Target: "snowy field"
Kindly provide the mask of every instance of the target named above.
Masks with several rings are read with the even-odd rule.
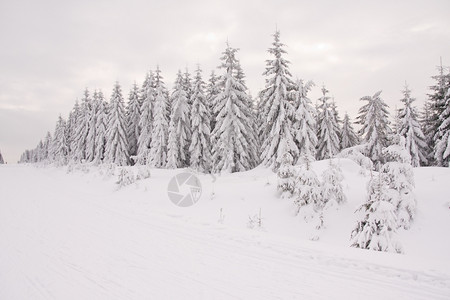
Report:
[[[269,170],[260,167],[252,171],[218,176],[199,175],[203,190],[200,201],[192,207],[180,208],[170,202],[167,195],[167,186],[170,178],[183,170],[152,170],[151,177],[119,189],[115,183],[117,177],[108,177],[97,168],[91,168],[88,173],[77,169],[67,175],[67,168],[40,168],[24,165],[0,165],[0,299],[450,299],[450,168],[415,168],[416,193],[418,200],[417,217],[410,230],[397,232],[405,254],[383,253],[349,248],[349,238],[356,219],[353,212],[365,199],[365,188],[368,177],[360,174],[360,167],[348,160],[340,160],[344,176],[344,189],[348,199],[344,205],[326,212],[324,229],[317,232],[299,216],[295,216],[292,201],[279,199],[276,192],[277,177]],[[260,209],[262,218],[262,228],[248,228],[249,217],[258,214]],[[327,161],[316,162],[314,167],[319,175],[326,167]],[[319,241],[311,241],[311,236],[317,236]]]

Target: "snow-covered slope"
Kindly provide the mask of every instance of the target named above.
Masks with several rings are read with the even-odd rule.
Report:
[[[337,209],[325,213],[325,228],[318,233],[319,241],[309,241],[314,229],[302,219],[294,215],[291,200],[279,199],[276,193],[276,176],[269,170],[260,167],[252,171],[218,176],[199,175],[203,190],[199,203],[187,208],[180,208],[170,202],[167,195],[167,185],[170,179],[182,170],[153,170],[150,178],[117,190],[114,178],[106,178],[96,168],[87,173],[80,171],[67,174],[65,169],[10,165],[0,166],[0,299],[275,299],[450,299],[450,236],[447,232],[450,227],[450,169],[434,168],[415,168],[418,214],[411,230],[398,232],[406,254],[383,253],[349,248],[349,236],[355,221],[354,210],[365,198],[365,186],[368,178],[360,174],[360,168],[349,160],[341,160],[340,164],[345,177],[344,188],[348,201]],[[249,229],[247,225],[250,216],[257,214],[261,208],[263,230]],[[327,167],[327,161],[315,163],[314,168],[319,173]],[[222,208],[223,222],[218,222]]]

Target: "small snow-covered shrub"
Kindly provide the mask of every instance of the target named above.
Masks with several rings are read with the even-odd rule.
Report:
[[[291,154],[287,152],[285,152],[282,157],[281,164],[279,169],[277,173],[278,177],[278,181],[277,190],[281,194],[281,198],[290,198],[293,196],[295,189],[295,181],[296,173],[295,169],[293,165],[293,158]]]
[[[136,180],[141,180],[146,179],[151,177],[151,172],[149,167],[145,165],[141,166],[139,166],[137,167],[137,171]]]
[[[322,194],[323,200],[325,207],[329,207],[336,206],[345,202],[346,201],[346,197],[344,193],[342,184],[343,178],[342,172],[338,165],[330,159],[329,167],[322,173]]]
[[[322,200],[321,187],[320,182],[315,172],[307,164],[300,167],[297,176],[295,191],[295,196],[294,203],[297,207],[297,214],[303,207],[311,205],[314,210],[322,207]]]
[[[119,188],[129,185],[135,182],[136,180],[134,175],[132,171],[126,168],[120,168],[120,169],[117,182],[115,183],[117,184]]]
[[[388,187],[385,180],[385,175],[381,173],[370,180],[368,187],[368,193],[366,202],[357,209],[358,217],[357,223],[351,234],[351,246],[356,248],[369,249],[379,251],[402,253],[402,248],[396,237],[397,221],[395,212],[395,208],[389,201],[390,196]]]
[[[225,215],[223,213],[223,208],[220,208],[219,215],[218,223],[222,224],[224,223]]]
[[[388,162],[381,167],[380,171],[383,175],[389,190],[389,196],[388,200],[394,207],[397,218],[398,226],[408,230],[415,216],[416,206],[416,198],[413,191],[414,189],[414,175],[411,163],[411,157],[405,146],[405,141],[404,137],[397,137],[397,144],[394,144],[386,148],[382,152]]]
[[[251,229],[263,229],[262,219],[263,219],[261,215],[261,208],[259,211],[259,214],[255,214],[254,216],[249,216],[249,220],[247,224],[247,227]]]

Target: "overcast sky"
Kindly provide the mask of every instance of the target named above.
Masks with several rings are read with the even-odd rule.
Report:
[[[109,97],[114,81],[119,80],[126,97],[133,82],[141,84],[147,71],[159,65],[168,87],[172,87],[177,70],[188,67],[192,72],[199,63],[206,77],[219,63],[219,58],[228,38],[232,47],[240,48],[238,55],[247,78],[247,84],[254,96],[264,85],[265,60],[271,58],[266,49],[271,46],[276,26],[281,32],[281,41],[286,44],[287,55],[294,78],[313,80],[317,85],[309,96],[314,101],[320,96],[320,87],[323,83],[335,97],[341,116],[347,111],[354,120],[362,97],[383,90],[382,97],[391,107],[400,106],[401,90],[407,81],[421,108],[441,55],[444,65],[450,65],[450,0],[396,1],[217,1],[122,1],[0,0],[0,150],[7,161],[14,163],[25,149],[33,148],[48,131],[52,132],[59,114],[66,118],[76,99],[80,98],[84,89],[101,89]]]

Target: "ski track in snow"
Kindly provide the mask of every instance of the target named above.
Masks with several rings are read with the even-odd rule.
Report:
[[[8,166],[0,168],[0,299],[341,299],[450,299],[450,275],[435,271],[408,269],[375,263],[334,253],[326,248],[312,247],[308,242],[273,236],[267,233],[249,230],[237,230],[218,224],[198,223],[183,219],[181,215],[159,213],[133,207],[127,201],[122,204],[111,200],[114,191],[104,189],[104,183],[100,180],[82,184],[71,184],[72,176],[26,166]]]

